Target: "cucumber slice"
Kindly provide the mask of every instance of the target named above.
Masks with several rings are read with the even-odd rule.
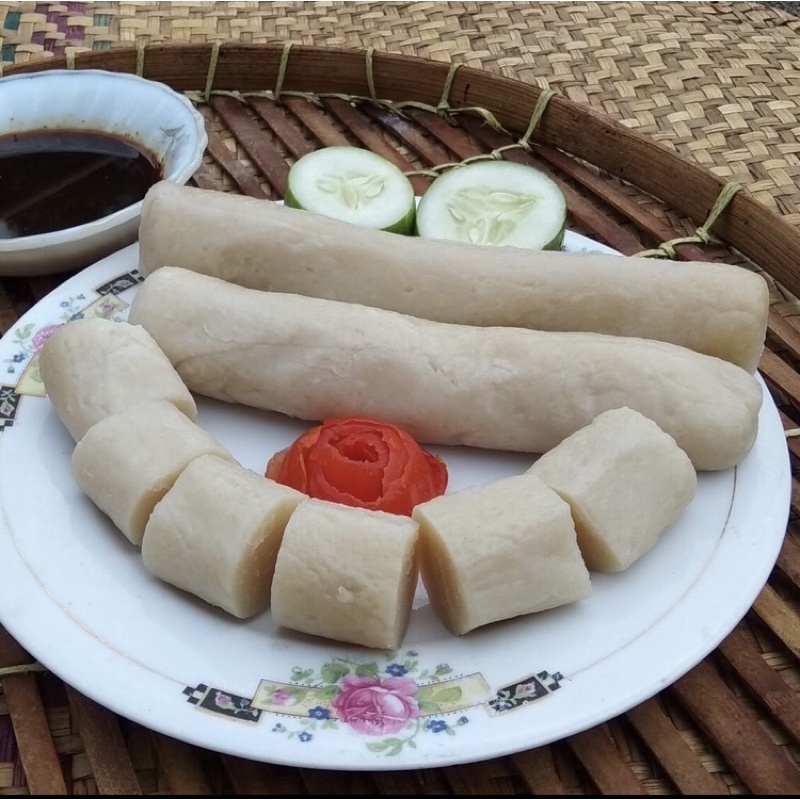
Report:
[[[384,158],[368,150],[347,146],[332,146],[309,153],[299,159],[290,169],[285,204],[364,227],[406,234],[413,233],[416,210],[414,189],[410,181],[399,168]]]
[[[560,248],[564,234],[567,210],[565,198],[557,184],[544,174],[530,166],[503,161],[482,161],[455,167],[436,178],[419,201],[416,224],[417,233],[421,238],[453,240],[486,245],[507,245],[526,248],[556,250]]]

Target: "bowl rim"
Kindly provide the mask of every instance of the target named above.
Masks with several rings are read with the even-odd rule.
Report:
[[[0,93],[3,86],[14,81],[54,78],[61,78],[82,80],[84,75],[107,80],[143,83],[169,96],[183,106],[194,124],[190,130],[195,142],[195,148],[191,157],[169,181],[185,184],[201,164],[209,140],[204,118],[188,97],[163,82],[142,77],[134,74],[102,69],[82,69],[57,69],[0,76]],[[43,249],[89,238],[104,233],[137,217],[141,212],[143,199],[100,218],[77,226],[26,236],[0,239],[0,253],[11,253]]]

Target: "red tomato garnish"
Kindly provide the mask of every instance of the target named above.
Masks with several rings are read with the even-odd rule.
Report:
[[[301,491],[309,496],[342,504],[410,516],[414,506],[444,493],[448,480],[447,467],[442,460],[422,449],[410,435],[396,426],[364,418],[340,418],[331,420],[306,432],[288,448],[275,454],[267,464],[266,477]]]

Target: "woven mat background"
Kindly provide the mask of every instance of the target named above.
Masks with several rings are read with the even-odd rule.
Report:
[[[657,3],[629,2],[381,2],[130,2],[0,3],[0,66],[57,56],[67,51],[99,50],[142,43],[232,40],[253,43],[286,41],[340,47],[368,47],[444,61],[457,61],[543,86],[549,85],[574,101],[588,105],[656,139],[725,178],[742,182],[763,202],[800,225],[800,19],[766,4],[715,2]]]

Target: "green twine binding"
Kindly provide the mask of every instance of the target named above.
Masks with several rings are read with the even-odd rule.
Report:
[[[283,92],[283,87],[285,79],[290,52],[293,43],[290,41],[285,42],[281,53],[275,87],[273,91],[273,99],[277,102]]]
[[[541,93],[534,107],[527,130],[519,141],[519,145],[526,149],[530,149],[529,142],[530,138],[538,127],[540,122],[549,102],[556,92],[550,88],[546,88]]]
[[[205,88],[203,94],[204,102],[208,102],[210,97],[215,77],[219,56],[221,45],[221,41],[215,41],[212,46],[210,56]]]
[[[66,51],[65,56],[65,63],[66,69],[71,70],[75,68],[75,59],[76,55],[75,51]]]
[[[451,63],[445,81],[440,101],[436,107],[437,114],[439,113],[450,111],[449,96],[456,72],[463,65],[460,63]]]
[[[47,670],[43,665],[37,662],[29,664],[7,667],[0,668],[0,679],[13,675],[19,674],[40,673],[46,672]]]
[[[729,182],[723,187],[714,203],[706,221],[696,229],[695,233],[689,236],[676,238],[663,243],[656,248],[645,250],[635,254],[636,257],[647,257],[664,258],[676,261],[678,255],[675,248],[683,244],[702,244],[707,245],[716,241],[710,231],[720,215],[728,206],[738,191],[743,188],[739,183]]]
[[[139,77],[143,77],[144,70],[145,50],[146,46],[144,42],[138,42],[136,46],[136,59],[135,74]]]
[[[373,69],[373,59],[374,47],[368,47],[365,52],[365,58],[366,78],[370,100],[377,102],[378,100],[375,87]]]

